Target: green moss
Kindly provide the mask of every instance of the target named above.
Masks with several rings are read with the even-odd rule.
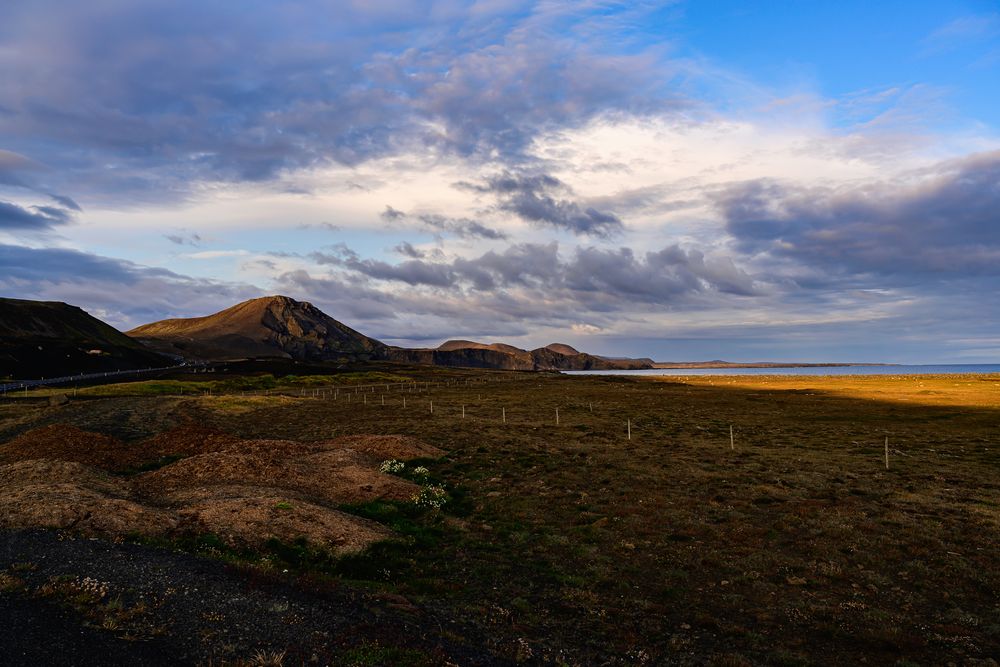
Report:
[[[350,649],[341,656],[341,664],[347,667],[428,667],[439,664],[439,661],[429,656],[425,652],[413,649],[384,646],[375,642]]]

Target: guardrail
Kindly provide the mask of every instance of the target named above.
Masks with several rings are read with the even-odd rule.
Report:
[[[153,368],[121,370],[81,374],[51,378],[44,378],[33,380],[22,380],[8,383],[0,384],[0,392],[4,393],[23,389],[96,379],[137,375],[187,368],[203,367],[208,364],[188,364],[184,363],[179,365]]]

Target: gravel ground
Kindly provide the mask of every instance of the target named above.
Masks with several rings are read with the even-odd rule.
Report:
[[[478,647],[479,641],[456,639],[469,636],[468,630],[400,596],[363,592],[343,584],[324,584],[299,581],[288,575],[267,575],[177,551],[129,543],[118,544],[42,530],[0,532],[0,572],[8,578],[0,590],[0,611],[6,626],[0,637],[0,663],[7,665],[144,665],[223,664],[284,651],[284,665],[317,664],[343,664],[343,655],[360,647],[396,647],[427,658],[426,664],[485,665],[508,664]],[[101,591],[88,596],[79,582],[89,577]]]

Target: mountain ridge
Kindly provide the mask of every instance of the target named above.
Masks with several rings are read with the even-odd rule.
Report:
[[[31,377],[48,377],[86,372],[135,369],[170,363],[165,357],[145,347],[125,334],[76,306],[56,301],[35,301],[0,297],[0,376]]]
[[[514,370],[574,370],[652,367],[649,360],[614,360],[579,352],[569,345],[556,343],[530,351],[503,343],[483,343],[461,339],[447,340],[436,348],[405,348],[386,345],[343,324],[307,302],[301,302],[286,296],[276,295],[248,300],[208,316],[162,320],[137,327],[126,333],[154,349],[201,360],[266,356],[277,356],[305,361],[380,360],[443,366],[490,368]]]

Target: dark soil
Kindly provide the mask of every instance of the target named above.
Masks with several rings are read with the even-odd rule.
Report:
[[[455,640],[468,631],[403,597],[369,594],[343,584],[302,581],[280,573],[268,574],[173,550],[129,543],[116,544],[96,539],[80,539],[51,530],[0,532],[0,570],[9,574],[0,590],[0,610],[5,626],[0,635],[0,662],[4,665],[137,665],[240,664],[258,657],[284,653],[284,664],[351,665],[351,655],[373,660],[361,664],[395,664],[394,655],[413,665],[508,665],[477,646]],[[78,594],[71,583],[86,576],[108,587],[101,599]]]

